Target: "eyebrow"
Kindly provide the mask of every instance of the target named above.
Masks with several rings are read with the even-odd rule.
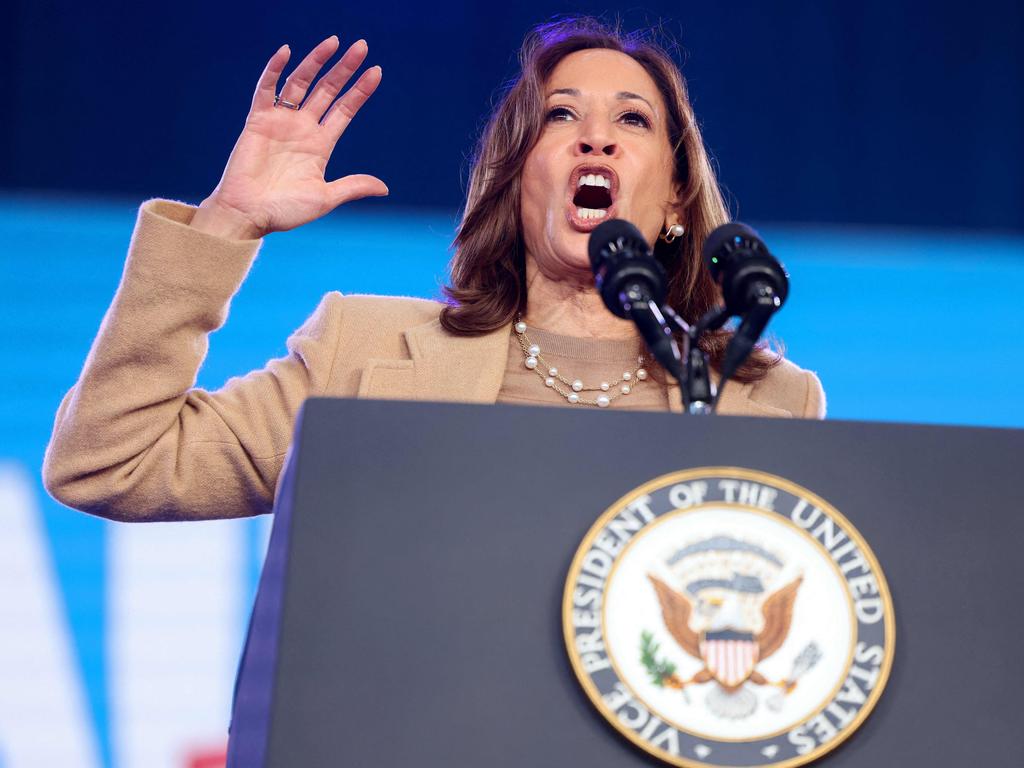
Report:
[[[618,100],[628,100],[633,99],[642,101],[648,105],[652,111],[656,111],[651,103],[644,97],[632,92],[624,91],[620,91],[615,95]],[[574,88],[562,88],[551,91],[548,96],[559,94],[580,98],[581,94],[579,90]]]

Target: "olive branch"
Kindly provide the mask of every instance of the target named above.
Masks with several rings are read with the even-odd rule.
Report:
[[[641,662],[650,676],[654,684],[660,687],[665,687],[666,680],[675,680],[676,665],[665,658],[660,659],[656,656],[661,646],[654,639],[653,633],[644,629],[641,634]]]

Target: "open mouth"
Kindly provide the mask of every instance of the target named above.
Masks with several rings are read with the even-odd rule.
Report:
[[[616,173],[606,166],[582,166],[574,170],[570,178],[570,187],[571,197],[568,215],[569,222],[576,230],[587,232],[592,230],[602,221],[610,217],[618,187],[618,181]]]

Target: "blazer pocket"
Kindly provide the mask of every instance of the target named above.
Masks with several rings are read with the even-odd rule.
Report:
[[[413,400],[422,398],[422,393],[417,393],[415,366],[413,360],[386,360],[370,359],[363,370],[357,395],[360,398]]]

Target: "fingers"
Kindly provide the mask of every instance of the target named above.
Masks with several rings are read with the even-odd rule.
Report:
[[[327,184],[330,193],[333,207],[337,206],[350,201],[372,196],[385,196],[389,194],[388,187],[380,179],[370,175],[358,174],[346,176]]]
[[[309,87],[323,66],[335,53],[339,45],[339,41],[336,35],[332,35],[314,48],[302,61],[288,77],[280,93],[281,98],[295,104],[302,104]]]
[[[256,111],[272,107],[277,90],[277,84],[285,65],[290,57],[290,48],[286,43],[274,53],[268,62],[258,82],[252,101],[252,110]]]
[[[352,44],[338,62],[320,79],[303,106],[316,116],[319,121],[344,86],[366,58],[368,47],[366,41],[361,39]]]
[[[344,132],[357,112],[375,91],[381,81],[382,71],[380,66],[374,66],[364,72],[353,86],[340,98],[334,103],[323,120],[322,124],[327,133],[333,145]]]

